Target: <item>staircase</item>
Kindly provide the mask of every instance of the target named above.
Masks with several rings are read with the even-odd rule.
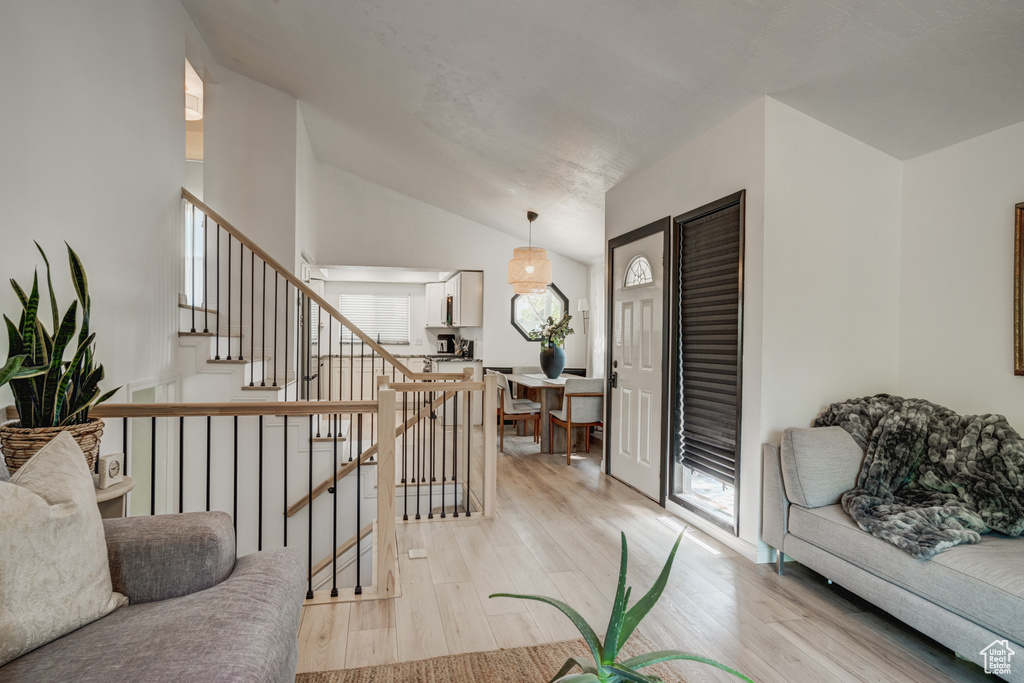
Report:
[[[469,418],[472,402],[479,401],[494,414],[494,381],[472,382],[470,375],[414,372],[356,327],[307,285],[200,200],[182,188],[186,251],[185,289],[178,303],[178,403],[169,404],[105,404],[92,413],[108,422],[108,436],[120,432],[129,474],[139,470],[133,495],[149,501],[149,514],[219,509],[233,515],[239,555],[279,546],[300,547],[308,561],[308,600],[387,598],[396,593],[395,524],[493,513],[496,447],[493,421],[485,421],[483,440],[475,439]],[[356,343],[342,344],[342,329],[353,333]]]

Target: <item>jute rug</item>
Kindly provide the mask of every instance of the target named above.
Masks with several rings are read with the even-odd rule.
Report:
[[[584,640],[580,640],[484,652],[444,656],[423,660],[352,669],[298,674],[295,683],[499,683],[547,683],[569,657],[576,657],[582,660],[591,658]],[[683,681],[680,667],[703,666],[692,662],[682,663],[666,663],[644,668],[644,672],[660,676],[667,682]],[[621,659],[660,649],[654,643],[636,631],[623,649]]]

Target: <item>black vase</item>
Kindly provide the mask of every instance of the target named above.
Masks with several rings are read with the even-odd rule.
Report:
[[[540,355],[540,364],[543,371],[548,378],[555,379],[559,377],[563,370],[565,365],[565,354],[563,349],[557,346],[552,345],[541,349]]]

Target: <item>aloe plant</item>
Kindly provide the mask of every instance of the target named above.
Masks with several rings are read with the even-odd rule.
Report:
[[[17,326],[4,314],[9,340],[8,359],[0,373],[0,386],[9,382],[15,401],[22,427],[31,428],[67,426],[87,422],[90,408],[109,399],[118,389],[101,393],[99,383],[104,377],[104,367],[94,363],[95,335],[90,332],[91,302],[86,274],[80,259],[71,247],[67,246],[71,274],[76,296],[64,315],[60,316],[51,276],[48,258],[42,248],[36,243],[45,264],[53,333],[49,331],[38,316],[41,300],[39,289],[38,272],[34,274],[32,287],[28,295],[14,279],[10,281],[22,305],[22,311]],[[74,349],[71,361],[65,359],[66,351]],[[77,321],[79,307],[82,313],[81,325]],[[78,332],[77,343],[73,346],[76,328]]]
[[[618,683],[622,681],[645,683],[664,683],[659,677],[641,674],[638,669],[669,660],[688,660],[700,662],[720,669],[748,683],[754,683],[750,678],[720,662],[698,655],[675,650],[657,651],[617,661],[621,649],[642,620],[659,600],[667,583],[674,558],[683,535],[678,537],[658,578],[645,595],[632,606],[628,607],[631,590],[626,584],[628,554],[626,537],[623,532],[618,583],[606,636],[602,644],[596,632],[578,612],[562,601],[542,596],[501,593],[492,594],[490,598],[503,597],[533,600],[552,605],[564,613],[582,634],[591,652],[594,664],[574,658],[569,658],[549,683],[553,683],[578,667],[583,672],[564,679],[564,683]]]

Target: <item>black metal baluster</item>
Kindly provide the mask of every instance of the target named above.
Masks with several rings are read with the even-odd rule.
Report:
[[[128,418],[122,418],[122,451],[124,455],[124,475],[129,477],[129,464],[130,462],[128,444]]]
[[[285,384],[284,400],[287,401],[287,374],[289,367],[288,353],[289,345],[289,335],[287,329],[282,331],[285,344],[285,351],[283,368],[284,376],[283,380]],[[285,329],[290,320],[288,311],[289,309],[290,297],[288,292],[289,284],[286,280],[284,293],[285,305],[284,318],[286,322]],[[275,373],[276,371],[276,362],[275,364]],[[276,377],[275,379],[275,387],[276,385]]]
[[[195,240],[195,207],[189,202],[190,213],[189,226],[189,242],[191,246],[190,262],[189,264],[191,275],[191,334],[196,332],[195,324],[196,292],[196,276],[195,272],[196,268],[195,249],[196,251]]]
[[[203,219],[203,294],[204,322],[204,333],[208,333],[208,317],[210,306],[208,299],[207,292],[208,272],[209,274],[208,263],[208,217],[204,212]]]
[[[263,489],[264,467],[264,416],[259,414],[258,419],[258,551],[262,550],[263,524]]]
[[[356,461],[356,544],[355,548],[356,580],[356,585],[354,591],[355,595],[362,595],[361,578],[361,558],[360,539],[362,526],[361,521],[361,456]],[[361,412],[357,417],[357,430],[359,442],[362,445],[362,420],[363,416]]]
[[[433,405],[433,392],[429,392],[428,398],[430,434],[429,463],[430,483],[428,487],[428,519],[433,519],[433,499],[432,499],[434,476],[434,461],[436,442],[436,426],[435,421],[436,417]]]
[[[354,378],[355,374],[354,357],[354,352],[355,340],[351,330],[349,334],[350,360],[350,385],[349,400],[355,400],[354,387]],[[350,413],[349,438],[349,463],[353,458],[353,443],[352,434],[351,415]],[[362,373],[362,367],[360,367],[360,376]]]
[[[179,474],[178,509],[179,513],[183,512],[184,471],[184,416],[179,416],[179,441],[178,458]]]
[[[151,489],[151,503],[150,507],[151,515],[155,515],[156,483],[156,422],[157,418],[155,416],[151,418],[151,473],[150,477]]]
[[[255,254],[250,251],[250,361],[252,364],[250,367],[250,386],[254,386],[255,357],[254,350],[255,336],[256,338],[255,329],[254,304],[255,300],[254,277],[254,260]]]
[[[458,408],[458,393],[457,389],[454,396],[453,415],[453,468],[452,472],[453,492],[453,517],[456,518],[459,516],[457,504],[457,492],[458,446],[458,419],[459,415]]]
[[[237,518],[238,488],[238,417],[236,414],[233,418],[233,492],[232,515],[233,526],[236,532],[236,548],[237,546]]]
[[[261,387],[266,387],[266,364],[268,356],[268,350],[266,344],[266,301],[267,285],[266,281],[267,273],[267,265],[265,261],[263,263],[263,282],[262,286],[263,292],[262,296],[261,319],[261,347],[262,351],[261,376]]]
[[[211,508],[211,462],[212,452],[211,447],[212,417],[207,415],[206,432],[206,511],[209,512]]]
[[[283,480],[283,494],[284,508],[283,531],[283,546],[287,548],[288,540],[288,516],[287,512],[288,504],[288,443],[287,432],[288,420],[287,416],[283,416]]]
[[[231,349],[231,270],[232,264],[231,253],[232,235],[228,232],[227,265],[227,284],[228,288],[227,297],[227,327],[226,331],[227,341],[227,353],[226,360],[232,360]]]
[[[313,532],[313,430],[313,415],[309,413],[308,420],[308,446],[309,450],[308,483],[308,502],[307,506],[308,514],[308,521],[307,525],[308,533],[308,545],[307,549],[308,561],[308,581],[306,599],[308,600],[313,598],[312,582]]]
[[[239,240],[239,301],[239,347],[237,359],[244,360],[244,340],[243,336],[244,300],[244,244]],[[252,325],[252,321],[250,321],[250,326]]]
[[[274,377],[272,386],[277,387],[277,374],[278,358],[277,354],[278,314],[279,295],[278,290],[278,283],[281,275],[275,270],[274,312],[273,337],[273,367]]]
[[[297,291],[296,320],[296,353],[295,399],[299,400],[299,393],[303,380],[301,368],[302,364],[302,336],[303,329],[305,322],[304,316],[305,310],[305,296],[301,291]]]
[[[337,503],[339,495],[337,490],[338,452],[338,414],[332,416],[334,422],[333,429],[333,452],[332,469],[333,483],[330,492],[332,496],[332,583],[331,597],[338,597],[337,578]]]
[[[414,452],[414,475],[416,482],[416,507],[415,520],[421,519],[421,511],[420,513],[421,501],[420,490],[422,478],[422,461],[423,439],[422,426],[423,420],[421,419],[422,409],[422,402],[421,393],[416,392],[416,400],[417,412],[415,417],[416,421],[416,438]]]
[[[328,388],[328,401],[333,400],[333,350],[332,337],[333,319],[328,315],[328,342],[327,346],[328,352],[328,376],[327,380]],[[332,437],[332,428],[336,437],[337,422],[336,418],[328,421],[328,437]]]
[[[445,509],[446,471],[445,473],[446,457],[447,416],[448,397],[443,393],[442,414],[442,444],[441,453],[442,457],[441,468],[442,477],[441,498],[441,514],[440,516],[443,520],[446,516]]]
[[[220,293],[220,226],[216,225],[215,231],[216,241],[216,272],[215,283],[217,303],[218,318],[215,330],[215,360],[220,360],[219,332],[221,327],[219,314],[221,310]]]
[[[472,465],[472,419],[473,396],[472,392],[466,391],[466,408],[467,414],[464,429],[466,436],[466,447],[465,456],[467,473],[466,476],[466,484],[464,496],[465,504],[465,513],[466,517],[471,517],[470,500],[470,477]]]
[[[402,395],[403,405],[403,413],[402,425],[403,429],[402,440],[402,449],[403,453],[402,464],[402,475],[401,482],[403,486],[403,494],[404,504],[403,521],[408,521],[408,492],[407,473],[408,451],[408,439],[409,431],[407,426],[408,420],[408,393],[404,391]]]

